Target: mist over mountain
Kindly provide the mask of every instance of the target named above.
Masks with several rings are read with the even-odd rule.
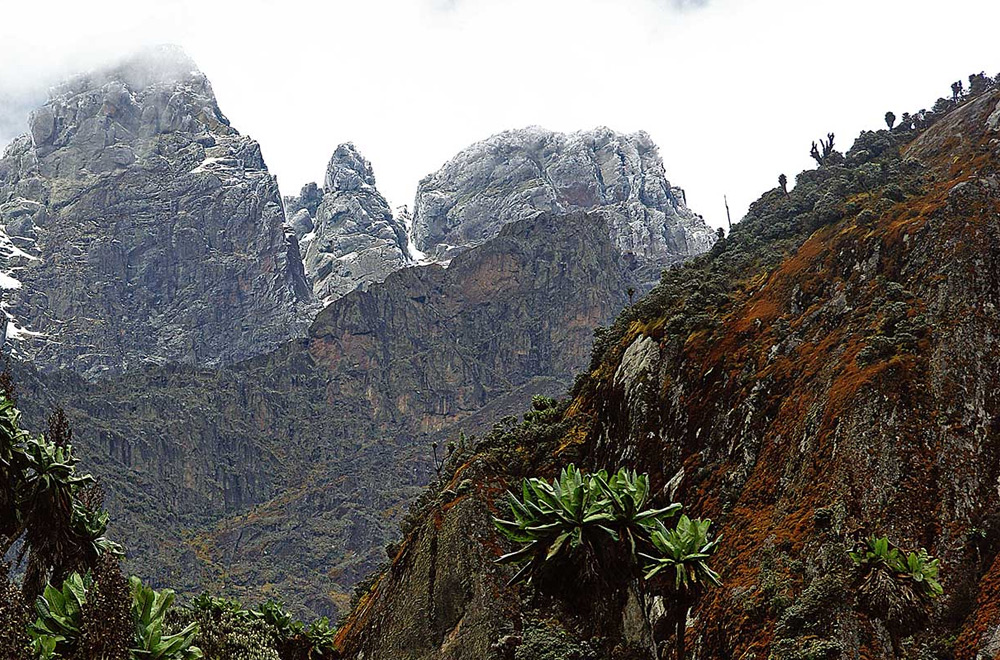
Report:
[[[27,118],[32,109],[44,102],[45,95],[43,91],[35,92],[29,91],[16,95],[10,93],[4,94],[0,99],[0,147],[5,147],[16,137],[25,133],[27,129]]]

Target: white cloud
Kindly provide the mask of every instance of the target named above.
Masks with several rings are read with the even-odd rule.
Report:
[[[798,0],[374,0],[349,2],[191,0],[71,2],[61,0],[7,5],[0,10],[0,113],[16,99],[31,99],[61,76],[144,44],[170,42],[183,46],[212,80],[222,108],[238,129],[257,138],[286,195],[310,180],[321,180],[327,159],[339,142],[353,140],[375,168],[379,186],[394,204],[410,203],[418,180],[469,143],[508,128],[537,124],[561,131],[604,125],[623,131],[646,129],[659,144],[671,180],[687,189],[689,203],[716,225],[724,224],[723,194],[727,194],[736,217],[784,171],[790,177],[811,164],[807,151],[812,140],[834,130],[843,149],[861,129],[880,127],[885,110],[903,111],[929,107],[957,78],[982,70],[995,75],[1000,66],[991,31],[1000,18],[1000,7],[977,0],[895,3],[848,0],[821,3]]]

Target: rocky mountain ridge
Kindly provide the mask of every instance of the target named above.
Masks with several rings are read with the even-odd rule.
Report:
[[[132,550],[131,570],[189,593],[205,588],[257,598],[277,589],[299,613],[332,614],[347,608],[351,587],[379,564],[411,499],[430,478],[436,459],[429,447],[489,428],[488,420],[518,410],[535,395],[557,395],[586,363],[593,328],[608,321],[625,305],[638,276],[633,253],[622,251],[600,199],[573,212],[547,212],[527,205],[442,263],[414,266],[408,252],[405,214],[394,217],[376,185],[372,167],[350,143],[336,148],[322,186],[307,185],[299,197],[281,199],[256,142],[234,130],[219,109],[207,80],[182,52],[150,52],[63,86],[32,116],[32,135],[16,140],[0,163],[4,305],[27,420],[40,429],[52,407],[63,406],[73,424],[78,449],[105,484],[115,534]],[[395,486],[388,494],[378,489],[387,474]]]
[[[207,366],[228,364],[269,351],[285,340],[301,335],[318,308],[353,290],[383,281],[389,273],[415,263],[407,230],[441,262],[496,235],[505,224],[541,212],[600,211],[606,213],[614,241],[631,262],[639,290],[665,266],[710,247],[716,235],[686,207],[682,193],[667,182],[655,147],[645,134],[625,136],[603,129],[565,136],[532,128],[506,132],[467,149],[420,185],[413,218],[394,215],[376,187],[372,165],[349,143],[338,146],[331,158],[322,188],[311,184],[283,203],[257,143],[232,127],[219,108],[208,79],[180,49],[165,47],[146,50],[98,72],[82,75],[52,90],[51,98],[30,116],[30,133],[13,141],[0,161],[0,226],[2,230],[4,311],[18,355],[46,369],[72,369],[92,379],[154,364],[177,362]],[[446,250],[426,236],[440,206],[458,225]],[[498,149],[512,152],[508,172],[496,161]]]
[[[633,282],[640,291],[648,289],[662,269],[708,250],[719,236],[687,206],[684,191],[667,181],[658,151],[646,132],[624,135],[603,127],[566,135],[535,127],[504,131],[463,150],[436,172],[425,177],[418,186],[412,220],[402,211],[394,218],[384,198],[377,192],[370,165],[350,143],[340,146],[329,165],[346,173],[343,182],[330,181],[329,171],[323,188],[309,183],[298,196],[285,198],[289,221],[299,239],[307,243],[305,269],[313,279],[316,294],[328,302],[355,287],[383,280],[389,272],[414,262],[414,254],[446,266],[454,256],[497,235],[504,225],[542,212],[567,213],[577,211],[600,212],[607,216],[611,238],[630,262]]]
[[[660,269],[707,251],[718,237],[702,218],[688,208],[683,190],[669,184],[657,147],[645,132],[623,135],[605,127],[565,135],[537,127],[502,132],[465,149],[438,170],[419,182],[413,216],[413,240],[418,249],[442,260],[494,236],[505,223],[542,211],[562,213],[580,210],[605,212],[614,242],[635,264],[638,282],[646,289],[659,278]]]

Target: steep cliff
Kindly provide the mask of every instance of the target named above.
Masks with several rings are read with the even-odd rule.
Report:
[[[48,102],[30,116],[30,134],[14,140],[0,161],[0,225],[17,250],[4,249],[4,310],[16,327],[17,355],[44,369],[68,368],[89,378],[126,371],[148,363],[180,362],[207,365],[231,363],[264,352],[305,331],[307,319],[301,309],[310,299],[296,239],[285,231],[282,204],[275,179],[267,172],[258,143],[234,130],[219,109],[208,80],[182,52],[166,47],[145,51],[107,69],[79,77],[54,89]]]
[[[345,658],[649,658],[649,634],[637,623],[637,603],[595,590],[574,601],[528,587],[505,586],[513,570],[493,563],[508,548],[490,526],[502,492],[526,474],[548,475],[570,460],[592,468],[625,465],[651,473],[658,502],[681,501],[689,512],[714,519],[723,539],[712,565],[722,575],[723,587],[707,591],[688,620],[686,635],[691,658],[992,658],[1000,647],[1000,489],[1000,168],[1000,89],[945,103],[890,131],[865,132],[845,156],[833,151],[816,170],[801,173],[789,194],[777,188],[764,194],[738,226],[706,256],[666,274],[660,284],[598,336],[590,368],[572,390],[571,399],[540,422],[536,413],[516,427],[499,427],[471,454],[449,466],[443,486],[427,494],[422,518],[339,634]],[[884,534],[906,547],[924,547],[942,560],[943,596],[935,601],[928,621],[895,652],[885,622],[864,613],[856,600],[856,575],[846,552],[868,533]],[[670,599],[652,601],[653,634],[665,645],[672,630],[655,616]]]
[[[220,370],[174,366],[141,371],[88,384],[69,374],[19,374],[28,419],[41,424],[47,407],[59,403],[67,409],[86,461],[103,478],[115,524],[113,533],[132,549],[131,565],[137,572],[189,592],[208,587],[253,598],[274,592],[300,611],[329,614],[346,607],[351,588],[384,559],[383,546],[397,537],[399,521],[433,471],[432,441],[439,442],[442,456],[448,440],[487,429],[491,420],[522,408],[533,395],[553,395],[568,388],[571,375],[587,363],[592,328],[613,318],[626,302],[626,264],[610,240],[603,217],[578,214],[569,216],[542,215],[508,225],[497,237],[457,257],[447,269],[434,265],[401,269],[366,291],[355,291],[331,303],[317,316],[306,337],[254,359]]]
[[[505,223],[542,211],[600,210],[606,215],[613,242],[633,261],[640,284],[655,282],[662,268],[707,251],[716,239],[715,231],[687,207],[684,192],[667,181],[657,147],[645,132],[626,135],[604,128],[569,134],[556,133],[535,127],[501,133],[463,150],[438,171],[421,180],[416,196],[412,232],[416,248],[445,261],[458,252],[494,236]]]

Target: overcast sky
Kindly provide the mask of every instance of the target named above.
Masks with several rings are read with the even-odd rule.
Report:
[[[327,160],[338,143],[351,140],[373,164],[380,189],[394,205],[411,204],[417,182],[465,146],[502,130],[535,124],[564,132],[606,125],[620,131],[647,130],[659,146],[671,183],[686,188],[689,205],[719,227],[726,221],[722,195],[728,195],[735,220],[783,171],[790,176],[811,165],[808,153],[811,141],[833,130],[843,150],[861,130],[881,127],[885,110],[916,111],[949,92],[950,83],[973,72],[1000,73],[1000,50],[996,45],[1000,4],[991,0],[908,1],[854,0],[362,0],[355,1],[243,0],[0,0],[0,143],[22,131],[28,106],[42,98],[48,85],[73,72],[147,44],[174,43],[183,47],[210,77],[222,109],[236,128],[260,141],[265,158],[287,195],[308,181],[321,181]]]

